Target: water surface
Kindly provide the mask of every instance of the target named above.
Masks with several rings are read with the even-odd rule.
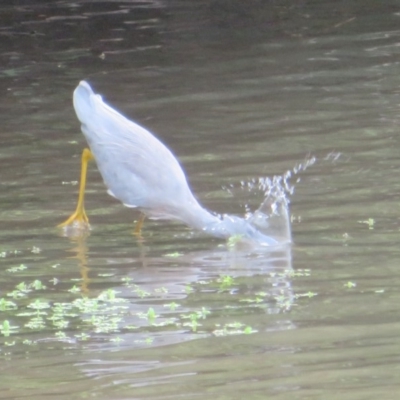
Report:
[[[0,321],[2,325],[0,397],[114,398],[251,398],[396,399],[399,386],[398,205],[398,184],[399,28],[400,11],[396,2],[347,2],[338,6],[326,1],[291,4],[250,1],[172,2],[135,1],[53,2],[33,1],[1,7],[1,101],[2,119],[0,160],[1,264],[1,297],[16,304],[2,303]],[[261,191],[240,189],[256,178],[281,174],[314,155],[316,164],[294,177],[295,190],[291,200],[293,247],[263,252],[229,245],[172,222],[147,221],[141,243],[131,234],[138,215],[108,196],[95,166],[90,169],[86,203],[93,230],[85,237],[66,237],[56,227],[74,208],[81,151],[85,145],[71,102],[72,90],[84,78],[116,108],[157,134],[179,156],[193,190],[203,205],[217,212],[241,215],[261,204]],[[7,334],[6,319],[12,327]]]

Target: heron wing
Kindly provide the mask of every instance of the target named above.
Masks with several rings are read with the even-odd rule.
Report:
[[[194,200],[193,196],[188,186],[185,175],[178,161],[169,149],[159,140],[143,127],[128,119],[102,101],[101,96],[94,93],[87,82],[82,81],[74,91],[74,106],[77,115],[82,124],[82,130],[93,153],[104,181],[111,194],[128,206],[156,210]]]

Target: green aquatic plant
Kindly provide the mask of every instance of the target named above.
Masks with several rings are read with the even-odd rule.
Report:
[[[110,342],[116,343],[118,344],[124,342],[124,339],[120,338],[122,337],[116,336],[118,337],[114,337],[110,339]]]
[[[230,236],[227,240],[227,247],[230,249],[234,249],[238,243],[240,243],[243,239],[244,235],[242,234],[237,234]]]
[[[311,291],[304,293],[295,293],[282,289],[281,291],[265,289],[257,278],[248,284],[247,279],[225,274],[217,277],[213,276],[187,284],[177,293],[171,292],[167,286],[156,287],[135,284],[132,277],[121,278],[119,289],[112,287],[99,292],[92,288],[90,292],[85,292],[83,283],[71,283],[79,280],[55,277],[45,280],[24,278],[0,299],[0,312],[4,321],[1,330],[3,336],[19,333],[11,342],[27,345],[35,345],[37,340],[27,340],[23,335],[33,331],[40,332],[54,340],[70,343],[89,342],[95,340],[108,340],[118,344],[124,339],[123,334],[128,332],[143,338],[133,343],[152,345],[160,331],[164,330],[169,332],[176,330],[193,335],[211,335],[222,336],[244,334],[251,334],[258,331],[246,321],[241,320],[246,314],[263,313],[271,307],[278,312],[288,312],[295,304],[296,300],[311,298],[317,294]],[[278,282],[310,276],[310,270],[302,269],[295,270],[289,269],[263,275],[264,279]],[[6,271],[14,278],[16,274],[26,274],[26,268],[12,267]],[[132,312],[132,303],[142,311]],[[210,298],[214,303],[211,309],[204,305],[210,303]],[[179,303],[173,300],[175,295],[179,299]],[[105,278],[110,274],[98,274]]]
[[[219,284],[219,290],[222,291],[230,289],[230,288],[236,284],[233,277],[228,275],[221,275],[217,280],[217,281]]]
[[[176,258],[183,256],[183,253],[178,252],[174,252],[172,253],[168,253],[164,255],[165,257]]]
[[[231,323],[227,323],[222,326],[220,324],[216,324],[216,329],[212,333],[216,336],[228,336],[232,335],[251,334],[258,332],[250,326],[249,326],[237,321],[235,321]]]
[[[34,282],[28,283],[22,282],[16,285],[15,290],[14,290],[10,292],[6,295],[15,299],[26,297],[30,292],[35,291],[42,290],[46,289],[46,286],[39,280],[35,280]]]
[[[58,332],[55,332],[54,336],[59,339],[62,340],[68,339],[67,338],[67,336],[65,332],[61,331],[56,331]]]
[[[1,298],[0,301],[0,311],[5,311],[14,310],[18,308],[17,304],[15,302],[8,300],[4,298]]]
[[[13,333],[16,333],[19,327],[17,326],[12,326],[8,320],[4,320],[2,324],[0,324],[0,332],[3,336],[8,337]]]
[[[46,287],[40,280],[36,280],[34,281],[29,285],[35,290],[42,290],[46,289]]]
[[[154,321],[158,316],[153,308],[150,307],[147,312],[146,316],[150,323]]]
[[[13,250],[3,251],[0,252],[0,258],[4,258],[8,257],[12,255],[17,255],[22,253],[22,251],[17,249]]]
[[[142,319],[146,319],[149,323],[150,324],[154,324],[154,321],[160,316],[158,315],[157,315],[154,309],[155,308],[150,307],[147,311],[148,312],[141,312],[137,313],[137,316]]]
[[[27,269],[29,267],[25,266],[27,265],[21,264],[18,266],[12,267],[7,269],[6,271],[8,272],[15,273],[20,272]]]
[[[169,303],[165,304],[164,303],[164,307],[168,308],[172,311],[175,311],[179,306],[180,308],[180,305],[174,302]]]
[[[80,288],[75,285],[70,289],[68,290],[69,292],[74,293],[78,293],[82,290]]]
[[[168,289],[164,287],[160,287],[162,288],[158,288],[154,289],[154,293],[159,294],[166,294],[168,293]]]
[[[90,335],[84,332],[74,335],[75,338],[82,341],[86,341],[90,339],[91,337]]]
[[[118,302],[116,303],[126,302],[127,300],[122,298],[118,298],[117,295],[120,292],[118,292],[113,289],[107,289],[107,290],[101,293],[97,298],[97,300],[113,303]]]
[[[370,230],[374,229],[375,224],[375,220],[372,218],[368,218],[367,220],[363,220],[357,221],[358,223],[367,225]]]
[[[148,337],[144,339],[139,340],[135,340],[134,343],[140,344],[144,344],[148,346],[152,344],[153,344],[154,340],[154,337],[148,336],[150,337]]]
[[[137,285],[133,285],[132,288],[133,293],[135,293],[139,298],[143,298],[148,297],[152,294],[151,293],[145,290]]]
[[[34,246],[33,246],[31,250],[32,253],[37,254],[41,253],[42,250],[38,247]]]
[[[186,314],[181,314],[181,319],[189,321],[182,323],[182,326],[185,326],[190,327],[193,332],[196,332],[198,327],[202,325],[199,321],[200,320],[205,320],[207,317],[211,312],[207,309],[203,306],[199,311],[193,312]]]
[[[275,278],[273,277],[288,278],[303,277],[310,276],[311,272],[310,269],[285,269],[285,270],[277,272],[271,272],[269,273],[270,277]]]
[[[265,301],[263,297],[257,296],[253,298],[244,298],[239,300],[240,302],[253,303],[253,304],[262,303]]]
[[[184,326],[190,327],[193,332],[196,332],[198,327],[202,325],[199,322],[199,315],[196,313],[190,313],[190,314],[180,316],[184,319],[188,319],[189,321],[182,324]]]
[[[193,293],[194,291],[193,287],[190,285],[186,285],[185,288],[185,293],[188,294]]]
[[[303,293],[299,293],[294,295],[294,296],[296,299],[303,298],[310,298],[314,297],[318,295],[318,293],[309,291],[310,292]]]

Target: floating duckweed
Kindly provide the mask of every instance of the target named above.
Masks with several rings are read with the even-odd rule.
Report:
[[[169,253],[165,254],[165,257],[176,258],[183,256],[183,254],[179,252],[172,252],[174,253]]]
[[[147,337],[146,339],[142,340],[135,340],[134,342],[138,344],[142,344],[151,345],[154,341],[154,337]]]
[[[297,299],[304,297],[309,298],[311,298],[317,296],[317,293],[309,291],[310,292],[304,293],[300,293],[295,295],[294,297]]]
[[[25,266],[27,265],[21,264],[18,266],[12,267],[6,270],[7,271],[13,273],[19,272],[27,269],[29,267]]]
[[[157,288],[153,291],[156,293],[159,293],[164,294],[168,293],[168,289],[164,287],[160,287],[162,288]]]
[[[110,302],[125,302],[128,300],[121,298],[119,298],[116,296],[118,292],[112,289],[109,289],[103,292],[98,296],[98,300]]]
[[[80,288],[75,285],[70,289],[68,290],[69,292],[74,293],[78,293],[82,290]]]
[[[4,311],[16,309],[18,308],[17,304],[15,302],[8,300],[4,298],[1,298],[0,301],[0,311]]]
[[[256,333],[258,331],[249,326],[237,321],[234,322],[225,324],[222,327],[220,324],[216,324],[216,329],[212,333],[216,336],[227,336],[231,335],[250,334]]]
[[[220,284],[219,289],[221,291],[226,290],[232,287],[235,283],[234,279],[232,276],[226,275],[221,275],[217,280],[218,283]]]
[[[90,337],[91,336],[85,333],[79,333],[81,334],[77,334],[73,336],[78,339],[83,341],[87,341]]]
[[[123,341],[125,340],[120,337],[114,337],[116,338],[112,338],[111,337],[110,342],[116,343],[118,343],[125,342]]]
[[[366,220],[364,220],[356,221],[361,224],[365,224],[367,225],[369,230],[373,230],[375,225],[375,220],[373,218],[369,218]]]
[[[154,309],[150,307],[145,315],[149,321],[150,323],[154,322],[154,320],[158,317],[160,316],[158,315],[157,315]]]
[[[11,334],[16,332],[18,328],[18,326],[12,326],[8,320],[4,320],[2,324],[0,326],[0,333],[1,333],[6,337],[10,336]]]
[[[25,327],[29,328],[33,330],[41,330],[45,328],[46,326],[46,324],[44,318],[41,316],[36,316],[38,317],[33,317],[29,322],[25,324]]]
[[[40,300],[41,299],[36,299],[35,301],[31,303],[26,307],[31,308],[34,310],[36,310],[36,313],[41,313],[40,309],[41,310],[42,310],[50,308],[50,304],[48,302]]]
[[[138,297],[143,298],[148,297],[152,294],[148,292],[136,285],[133,285],[132,287],[133,289],[133,291]]]
[[[231,249],[236,247],[235,246],[240,242],[241,242],[244,236],[243,234],[237,234],[229,237],[227,241],[227,247]]]
[[[164,307],[168,308],[172,311],[176,310],[176,308],[180,307],[180,305],[174,302],[170,302],[172,303],[164,304]]]
[[[190,327],[193,332],[196,332],[198,327],[202,325],[198,322],[199,318],[198,314],[196,313],[191,313],[187,315],[182,315],[182,318],[189,319],[189,321],[182,324],[184,326]]]
[[[6,294],[0,300],[0,312],[3,317],[3,323],[0,322],[0,333],[6,337],[16,333],[20,335],[32,331],[50,332],[52,339],[72,343],[85,342],[98,339],[98,335],[110,335],[106,340],[116,343],[123,342],[123,332],[141,335],[144,339],[133,342],[151,345],[157,336],[148,332],[160,332],[162,327],[168,326],[168,330],[186,328],[187,333],[194,334],[222,336],[244,334],[251,334],[257,332],[247,321],[237,321],[237,315],[247,314],[248,309],[252,315],[257,309],[264,313],[266,309],[273,307],[275,312],[286,312],[294,306],[296,300],[311,298],[317,294],[311,291],[296,294],[284,288],[275,287],[271,290],[261,290],[264,286],[257,286],[258,290],[250,290],[241,280],[230,275],[221,275],[216,278],[201,280],[185,286],[186,300],[180,300],[179,304],[171,300],[172,295],[166,287],[161,287],[148,289],[133,283],[133,278],[125,277],[121,279],[121,291],[111,288],[85,297],[88,291],[82,282],[82,289],[76,285],[69,289],[64,289],[64,296],[68,298],[63,302],[54,302],[54,287],[47,288],[41,280],[23,281],[16,285],[14,290]],[[281,283],[288,279],[310,275],[310,270],[293,270],[287,269],[264,277]],[[216,307],[211,319],[211,311],[198,303],[203,293],[212,293],[221,306]],[[148,307],[146,312],[132,312],[132,302],[137,306],[141,306],[141,299],[148,298],[157,303],[159,308]],[[17,336],[14,343],[34,344],[38,342],[23,339]],[[23,267],[16,270],[9,268],[12,273],[24,271]],[[51,281],[54,285],[60,282],[55,276]],[[155,310],[166,310],[160,316]],[[131,298],[124,298],[121,293],[128,294]],[[10,323],[17,320],[19,326]],[[193,300],[199,305],[193,307]],[[63,285],[59,285],[58,289],[62,290]],[[217,321],[223,318],[224,322]]]
[[[193,292],[194,290],[190,285],[186,285],[185,288],[186,295],[187,294],[189,294]]]
[[[31,287],[35,290],[42,290],[46,289],[46,287],[40,280],[36,280],[31,283]]]
[[[59,331],[55,333],[55,337],[61,339],[66,339],[67,337],[66,333],[62,331]]]

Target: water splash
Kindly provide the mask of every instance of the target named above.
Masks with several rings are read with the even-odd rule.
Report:
[[[291,198],[294,194],[296,186],[301,180],[299,175],[317,162],[317,157],[308,155],[303,162],[297,164],[291,169],[280,175],[276,175],[272,177],[262,177],[254,178],[248,181],[241,181],[239,189],[253,195],[261,195],[262,199],[261,203],[254,212],[248,203],[245,204],[245,219],[254,227],[263,234],[271,236],[281,242],[291,242],[291,232],[289,207]],[[336,161],[341,157],[341,153],[331,152],[322,159],[328,161]],[[235,185],[231,184],[223,189],[232,195],[235,189]]]

